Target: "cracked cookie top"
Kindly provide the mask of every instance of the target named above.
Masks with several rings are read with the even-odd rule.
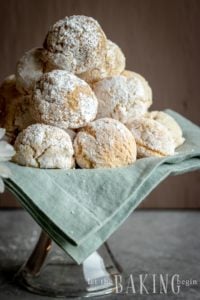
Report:
[[[97,118],[101,118],[108,117],[116,119],[122,122],[122,123],[126,123],[129,119],[141,116],[145,114],[152,103],[152,98],[151,89],[146,81],[136,74],[132,72],[132,76],[128,77],[122,75],[118,76],[109,77],[102,80],[96,83],[94,83],[93,88],[99,103],[98,110]]]
[[[54,71],[44,74],[37,83],[33,92],[31,110],[33,118],[35,118],[38,123],[43,123],[56,126],[64,129],[71,128],[81,128],[96,117],[98,103],[95,95],[88,84],[74,75],[62,70],[54,70]]]
[[[149,118],[141,117],[142,118],[137,118],[126,124],[132,133],[136,140],[138,157],[140,158],[144,157],[155,156],[161,157],[169,155],[173,155],[175,150],[175,144],[171,134],[166,127],[162,124],[154,120]]]
[[[53,25],[50,29],[48,33],[44,42],[44,47],[47,51],[46,55],[49,65],[49,69],[53,69],[57,68],[60,69],[64,69],[70,72],[78,74],[86,71],[93,68],[101,63],[106,49],[106,37],[98,22],[92,18],[86,16],[76,15],[74,16],[66,17],[60,20]]]
[[[136,145],[135,140],[133,136],[129,130],[120,122],[116,120],[108,118],[99,119],[90,123],[80,131],[78,133],[76,137],[74,142],[75,158],[78,165],[82,168],[111,168],[115,167],[126,166],[135,162],[136,158]]]
[[[175,121],[173,117],[162,111],[153,111],[149,112],[145,115],[146,117],[157,121],[165,126],[170,132],[174,140],[175,144],[176,148],[177,147],[184,143],[185,139],[183,136],[183,133],[181,128],[177,122]]]
[[[61,129],[56,127],[42,124],[35,124],[28,127],[21,132],[18,136],[16,140],[14,145],[16,152],[15,156],[13,157],[13,161],[21,165],[25,166],[41,168],[54,168],[66,169],[71,168],[74,164],[74,160],[73,155],[74,153],[71,139],[68,133]]]
[[[106,52],[105,55],[103,63],[90,70],[80,74],[78,76],[90,84],[92,84],[107,77],[118,75],[125,69],[125,57],[122,51],[117,44],[116,44],[109,40],[107,40]]]
[[[125,70],[120,74],[123,76],[129,79],[138,80],[142,84],[145,91],[144,94],[145,94],[145,98],[149,101],[149,107],[152,103],[152,90],[147,81],[143,76],[135,72],[129,70]]]

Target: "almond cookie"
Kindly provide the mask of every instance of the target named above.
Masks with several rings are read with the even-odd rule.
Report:
[[[16,85],[18,90],[23,93],[31,93],[34,87],[36,81],[38,81],[44,72],[44,68],[45,68],[43,60],[44,50],[43,48],[35,48],[26,52],[17,63],[16,72]]]
[[[33,93],[31,109],[32,116],[39,123],[43,123],[56,126],[64,129],[71,128],[79,128],[85,125],[96,117],[98,103],[95,95],[88,84],[74,75],[62,70],[55,70],[51,72],[43,74],[39,81],[37,82]]]
[[[119,76],[109,77],[98,82],[93,84],[93,89],[95,93],[99,103],[97,118],[110,117],[118,120],[125,124],[129,119],[141,116],[145,114],[152,103],[152,98],[151,89],[146,81],[142,80],[137,76],[127,77],[121,75]]]
[[[107,77],[118,75],[125,69],[125,57],[122,51],[116,44],[109,40],[107,42],[106,52],[105,56],[104,61],[101,65],[90,70],[84,73],[79,74],[80,79],[81,78],[90,84],[91,84]]]
[[[146,157],[155,156],[161,157],[174,154],[175,146],[174,141],[170,133],[166,127],[160,123],[152,119],[144,118],[146,117],[140,117],[142,118],[137,118],[133,120],[129,123],[127,123],[127,127],[129,128],[136,140],[137,148],[138,158]]]
[[[96,67],[101,64],[105,55],[106,47],[106,37],[103,31],[97,21],[90,17],[84,16],[76,15],[74,16],[66,17],[60,20],[53,25],[50,29],[48,33],[44,42],[44,47],[47,51],[46,55],[49,65],[49,69],[63,69],[73,73],[79,74]]]
[[[136,158],[136,145],[135,140],[133,136],[129,130],[120,122],[116,120],[108,118],[99,119],[89,124],[80,131],[78,133],[76,137],[74,142],[75,158],[78,165],[82,168],[111,168],[115,167],[126,166],[135,162]]]
[[[147,117],[157,121],[165,126],[170,132],[174,140],[175,144],[176,148],[177,147],[183,144],[185,140],[183,136],[182,130],[179,125],[174,119],[174,118],[167,114],[167,113],[160,111],[154,111],[146,113],[146,117]]]
[[[6,134],[7,140],[11,143],[13,143],[18,133],[29,125],[35,123],[31,116],[29,111],[30,97],[20,93],[16,88],[16,80],[15,75],[9,75],[3,82],[0,87],[0,105],[1,109],[0,116],[0,126],[6,129]]]
[[[59,128],[52,126],[41,124],[35,124],[28,127],[19,134],[16,140],[14,145],[16,152],[15,156],[13,157],[13,161],[21,165],[26,166],[40,168],[52,168],[67,169],[71,168],[74,164],[73,154],[74,154],[73,148],[70,136],[63,130]]]
[[[152,91],[148,83],[145,78],[141,75],[135,72],[127,70],[124,70],[121,74],[121,75],[126,77],[127,78],[133,78],[137,79],[142,83],[144,88],[145,88],[146,97],[149,99],[151,99],[151,105],[152,103]]]

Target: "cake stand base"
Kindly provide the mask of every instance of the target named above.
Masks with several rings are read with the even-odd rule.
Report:
[[[63,251],[53,242],[45,232],[42,232],[34,250],[28,260],[17,273],[16,278],[19,283],[28,290],[37,294],[55,297],[61,297],[65,298],[70,297],[92,297],[115,293],[116,289],[116,275],[121,274],[121,269],[112,254],[107,244],[105,243],[95,252],[90,255],[82,264],[78,265]]]

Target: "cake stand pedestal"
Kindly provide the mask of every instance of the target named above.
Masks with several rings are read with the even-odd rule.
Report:
[[[25,264],[20,269],[16,276],[16,280],[27,289],[32,292],[37,294],[55,297],[61,297],[65,298],[70,297],[92,297],[115,293],[116,289],[116,275],[121,274],[121,269],[112,254],[106,242],[96,251],[89,256],[82,264],[78,265],[63,251],[56,245],[43,230],[31,255]]]

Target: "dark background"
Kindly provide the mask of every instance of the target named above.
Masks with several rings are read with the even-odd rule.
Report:
[[[127,57],[127,68],[142,74],[148,81],[153,90],[154,102],[152,109],[159,109],[172,108],[196,123],[200,124],[199,112],[200,104],[199,94],[200,82],[200,1],[196,0],[70,0],[7,0],[0,2],[0,80],[15,71],[16,62],[25,51],[37,46],[41,46],[49,26],[59,19],[67,15],[78,14],[84,14],[96,18],[102,26],[107,36],[121,47]],[[151,207],[200,207],[199,197],[200,193],[200,176],[198,172],[175,177],[171,177],[159,186],[148,198],[142,206]]]

